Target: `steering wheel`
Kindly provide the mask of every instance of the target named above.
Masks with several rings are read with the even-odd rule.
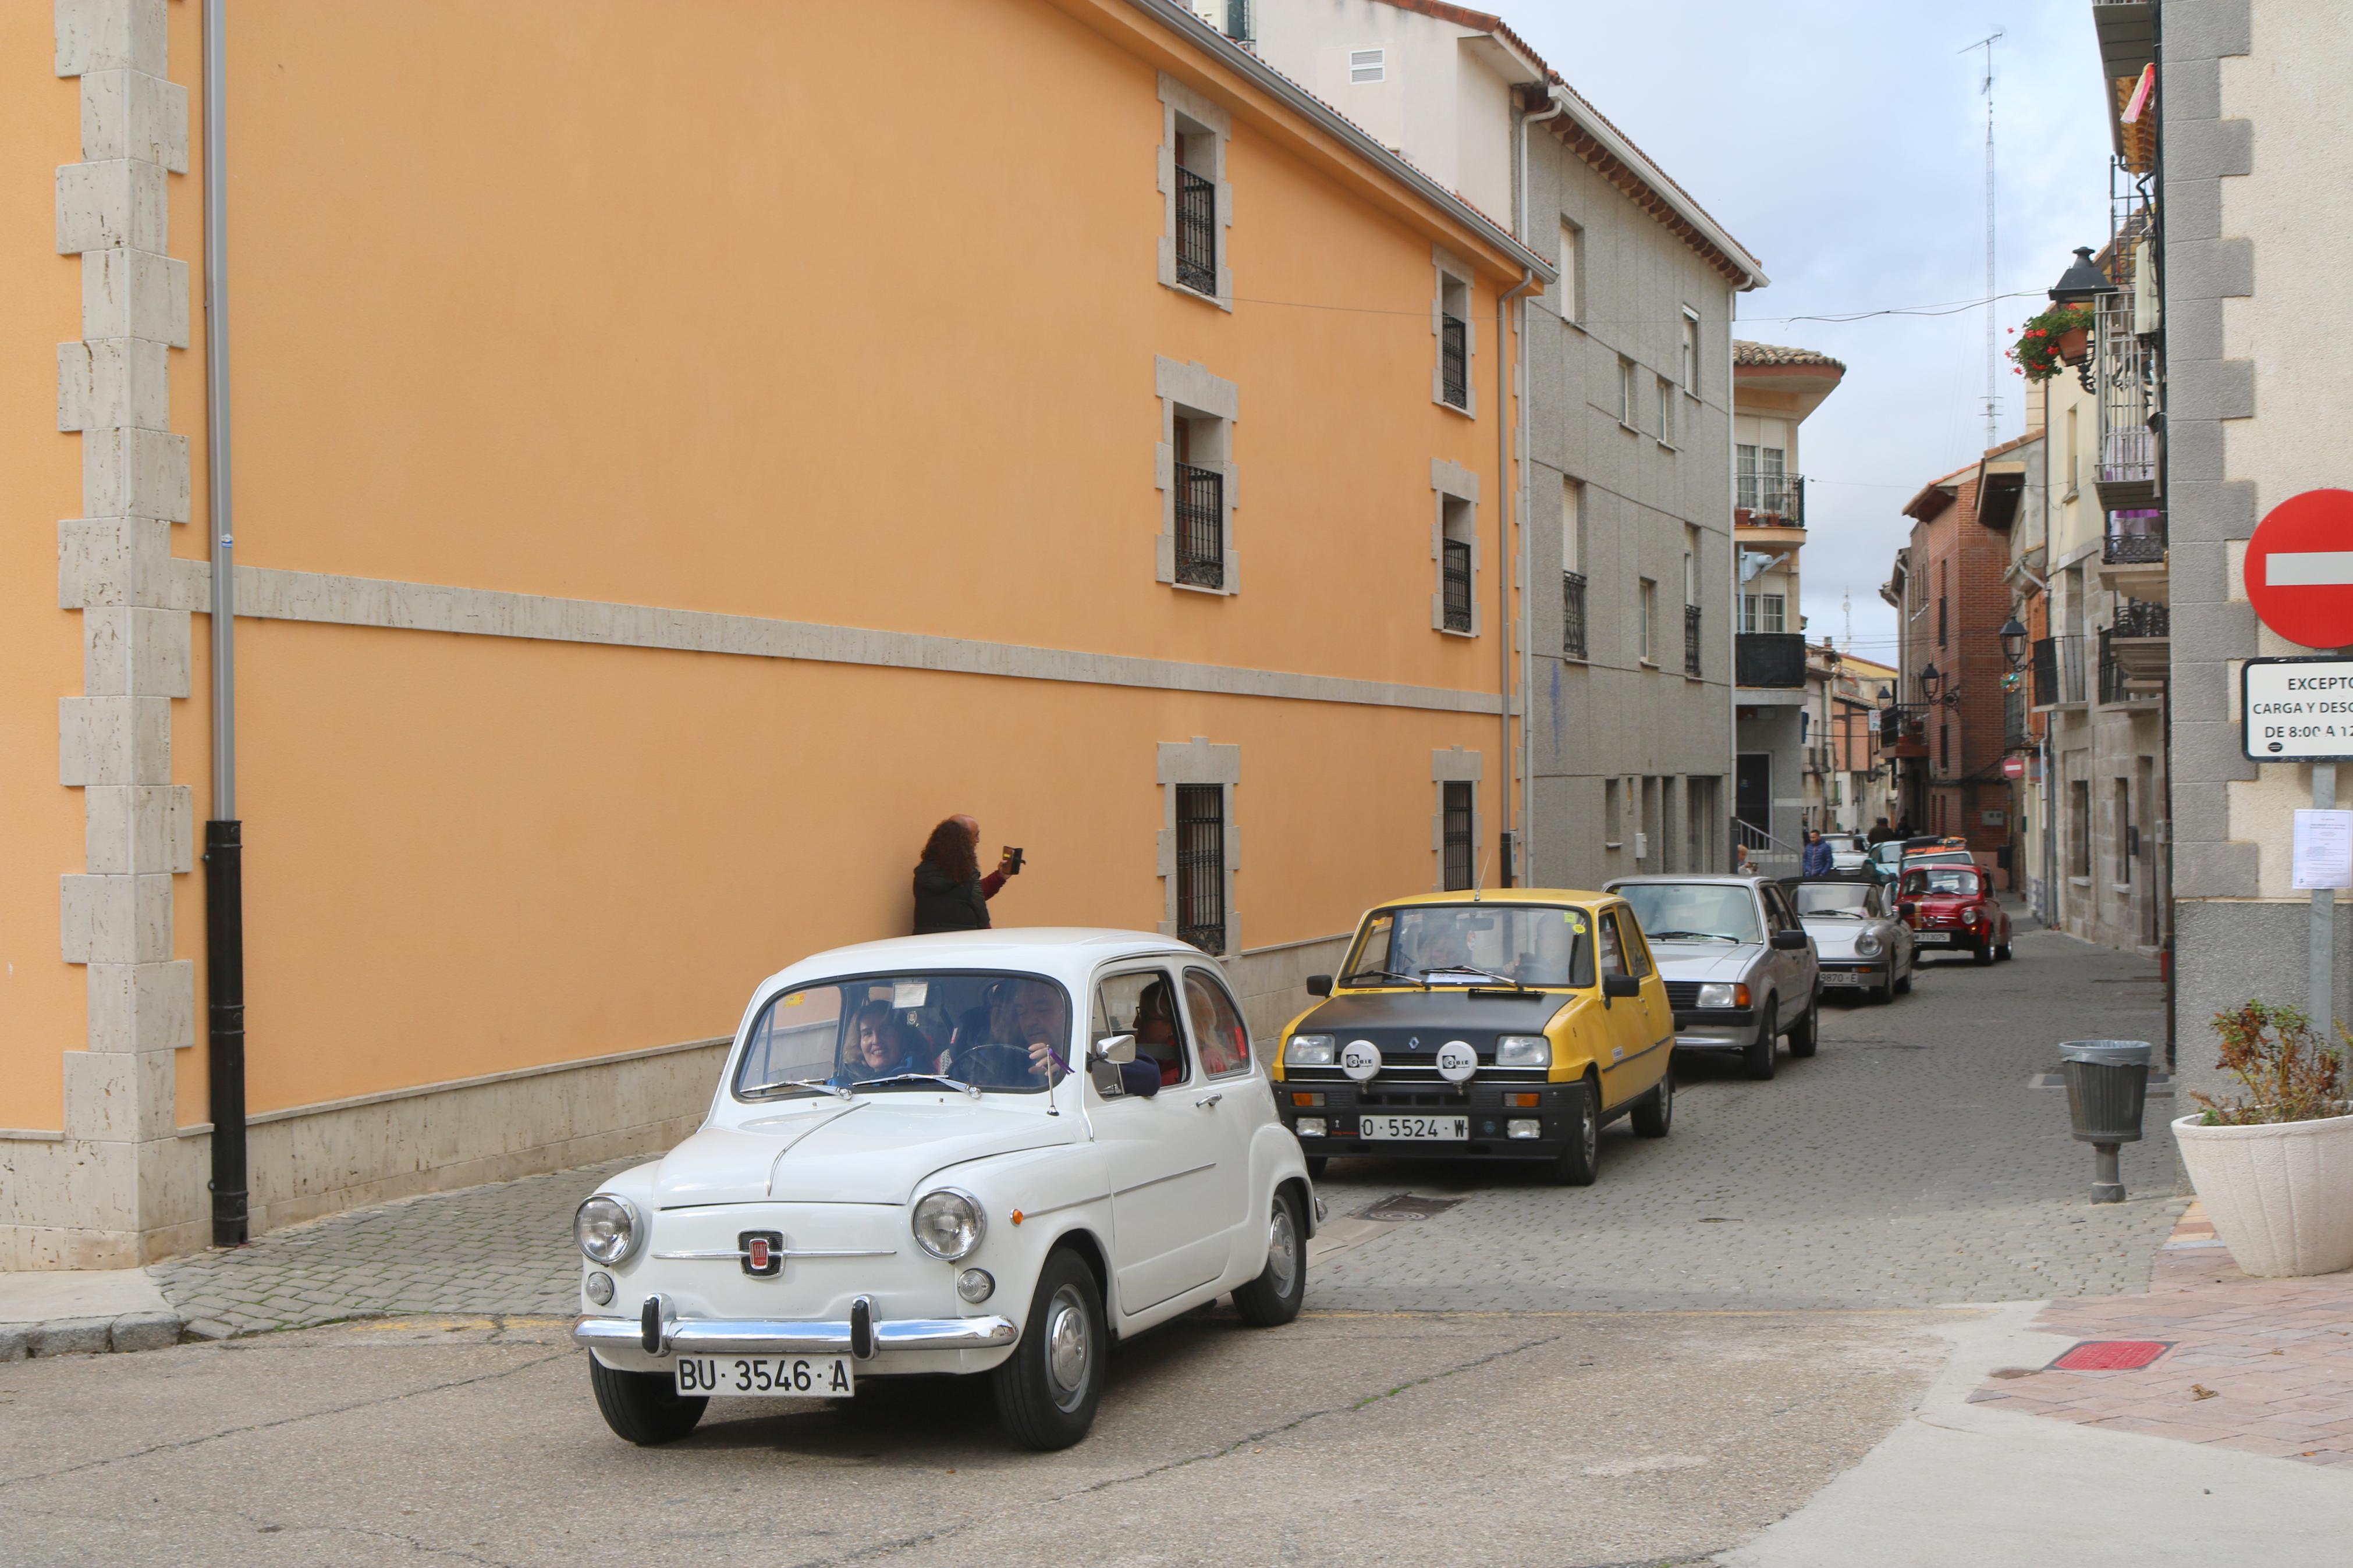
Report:
[[[976,1087],[1023,1088],[1037,1080],[1027,1047],[998,1044],[980,1044],[962,1048],[952,1055],[947,1075]]]

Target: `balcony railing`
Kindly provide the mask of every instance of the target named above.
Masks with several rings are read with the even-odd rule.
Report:
[[[1198,173],[1180,165],[1176,167],[1176,272],[1178,283],[1198,292],[1215,296],[1217,289],[1217,231],[1214,182]]]
[[[2031,659],[2033,704],[2038,709],[2085,701],[2082,637],[2079,634],[2037,639],[2033,644]]]
[[[1443,619],[1445,630],[1468,634],[1472,628],[1471,550],[1468,542],[1449,539],[1443,542],[1441,564],[1443,596]]]
[[[1695,677],[1701,675],[1702,607],[1694,605],[1687,605],[1685,608],[1683,650],[1685,674]]]
[[[1224,565],[1222,472],[1179,463],[1175,466],[1176,578],[1178,583],[1190,586],[1222,589]]]
[[[1586,607],[1587,578],[1581,573],[1565,570],[1563,587],[1563,653],[1569,658],[1584,660],[1588,658]]]
[[[2166,561],[2168,542],[2163,510],[2126,510],[2111,514],[2103,543],[2103,562],[2107,564],[2161,564]]]
[[[1461,319],[1448,315],[1441,317],[1441,395],[1444,402],[1456,407],[1467,409],[1469,400],[1467,323]]]
[[[1736,521],[1755,526],[1805,527],[1805,483],[1802,474],[1742,474],[1736,477]]]
[[[2095,316],[2092,364],[2088,367],[2099,397],[2099,441],[2096,479],[2101,507],[2109,511],[2144,508],[2156,499],[2158,438],[2151,427],[2151,416],[2160,411],[2158,358],[2151,342],[2135,331],[2133,293],[2127,285],[2103,298]]]
[[[1806,644],[1802,633],[1740,633],[1736,638],[1736,679],[1740,687],[1779,689],[1801,689],[1805,686]]]
[[[2154,638],[2169,637],[2169,608],[2166,605],[2127,599],[2117,606],[2114,619],[2114,634],[2119,637]]]

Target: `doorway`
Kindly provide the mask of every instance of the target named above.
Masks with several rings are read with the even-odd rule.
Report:
[[[1769,752],[1742,752],[1736,758],[1735,816],[1759,833],[1769,833],[1771,826],[1771,772]]]

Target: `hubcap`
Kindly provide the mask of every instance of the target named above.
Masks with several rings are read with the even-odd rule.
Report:
[[[1295,1230],[1288,1206],[1278,1201],[1274,1206],[1270,1225],[1267,1270],[1270,1281],[1280,1295],[1286,1297],[1291,1293],[1297,1273]]]
[[[1589,1091],[1586,1098],[1580,1130],[1580,1139],[1583,1152],[1588,1162],[1596,1156],[1598,1142],[1598,1117],[1594,1106],[1594,1097]]]
[[[1659,1099],[1659,1107],[1662,1121],[1671,1116],[1674,1091],[1672,1072],[1671,1067],[1669,1072],[1660,1079]]]
[[[1090,1355],[1089,1327],[1085,1310],[1073,1287],[1065,1286],[1057,1291],[1048,1309],[1047,1367],[1055,1404],[1065,1411],[1076,1405],[1085,1390]]]

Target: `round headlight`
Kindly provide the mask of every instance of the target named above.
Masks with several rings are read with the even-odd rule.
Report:
[[[1287,1066],[1303,1067],[1329,1067],[1335,1064],[1336,1048],[1335,1037],[1327,1035],[1294,1035],[1285,1047],[1284,1061]]]
[[[924,1251],[942,1261],[955,1261],[967,1256],[977,1247],[985,1233],[985,1216],[979,1203],[968,1194],[950,1188],[929,1193],[916,1202],[911,1220],[913,1234]]]
[[[1962,914],[1962,918],[1965,923],[1973,925],[1978,921],[1978,911],[1974,908],[1965,909]]]
[[[1853,950],[1860,957],[1875,957],[1883,951],[1883,945],[1876,936],[1866,931],[1856,938]]]
[[[626,1199],[599,1193],[582,1204],[575,1215],[575,1237],[582,1252],[594,1262],[609,1266],[619,1263],[634,1253],[643,1235],[636,1210]]]
[[[1505,1036],[1498,1039],[1494,1063],[1499,1067],[1542,1068],[1550,1066],[1551,1055],[1548,1038],[1541,1036]]]

